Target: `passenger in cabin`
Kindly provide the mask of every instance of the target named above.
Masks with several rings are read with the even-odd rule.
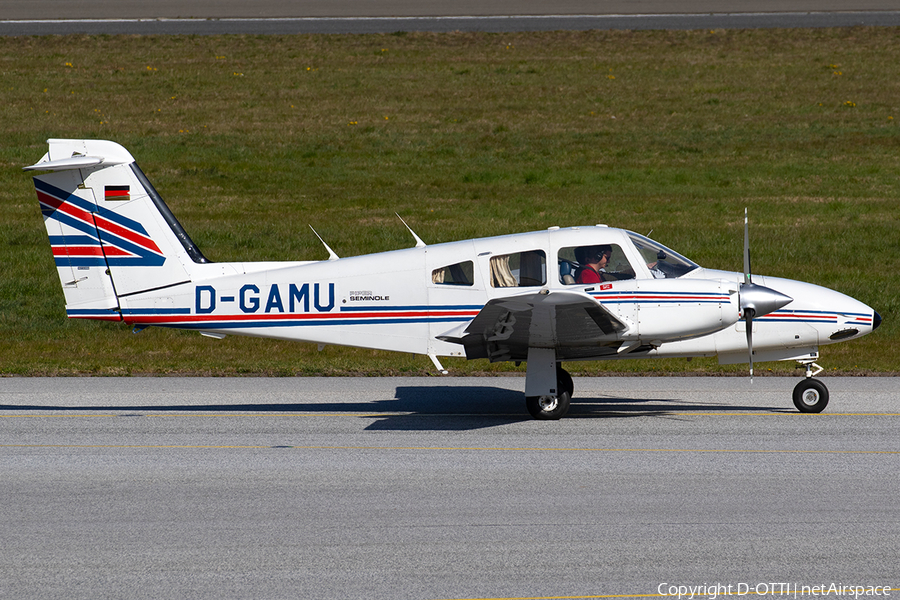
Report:
[[[606,280],[605,275],[605,270],[612,252],[610,245],[598,245],[596,246],[583,246],[575,249],[575,257],[580,266],[576,271],[575,279],[578,284],[600,283]]]

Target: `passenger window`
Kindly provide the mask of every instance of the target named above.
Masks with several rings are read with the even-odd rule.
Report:
[[[474,282],[474,272],[472,260],[463,262],[436,269],[432,273],[432,283],[440,285],[473,286]]]
[[[598,244],[563,248],[558,252],[559,276],[560,282],[566,285],[598,283],[602,282],[635,278],[635,272],[620,246],[616,244]]]
[[[534,250],[524,252],[491,257],[490,261],[491,281],[492,287],[519,287],[540,286],[546,284],[546,254],[541,250]]]

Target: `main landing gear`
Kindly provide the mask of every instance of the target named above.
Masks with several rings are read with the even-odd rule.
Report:
[[[557,378],[555,392],[536,396],[526,396],[526,406],[532,417],[538,420],[558,420],[567,413],[574,390],[574,384],[570,374],[557,364],[556,370]]]
[[[574,389],[573,380],[569,373],[562,368],[560,363],[556,358],[555,349],[529,348],[526,375],[525,395],[527,409],[533,418],[540,420],[558,420],[568,412]]]
[[[801,363],[806,366],[806,378],[797,384],[793,392],[793,400],[794,404],[800,412],[807,413],[818,413],[823,411],[827,405],[829,400],[829,393],[827,387],[819,380],[812,378],[822,371],[822,367],[811,361],[805,361]]]

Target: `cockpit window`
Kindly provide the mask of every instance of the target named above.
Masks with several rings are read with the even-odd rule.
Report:
[[[560,282],[566,285],[595,283],[635,278],[635,272],[622,249],[618,244],[607,244],[605,245],[591,245],[561,248],[558,254],[558,258]]]
[[[675,278],[680,277],[693,270],[699,268],[697,264],[657,242],[639,234],[630,231],[627,233],[650,270],[654,278]]]
[[[440,285],[473,286],[474,282],[473,261],[466,261],[433,270],[432,275],[432,283]]]
[[[546,255],[541,249],[517,253],[491,257],[490,262],[491,285],[496,288],[501,287],[516,287],[539,286],[546,284]]]

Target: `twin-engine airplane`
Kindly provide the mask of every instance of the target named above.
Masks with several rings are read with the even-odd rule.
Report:
[[[237,334],[424,354],[442,371],[439,355],[527,363],[525,391],[527,409],[535,419],[558,419],[568,411],[574,383],[561,362],[653,357],[717,356],[721,364],[749,362],[752,377],[753,361],[795,360],[806,366],[806,377],[794,389],[793,402],[801,412],[821,412],[828,402],[828,389],[816,378],[819,346],[864,336],[878,327],[882,319],[871,307],[840,293],[801,281],[751,275],[745,218],[744,274],[706,269],[643,235],[602,225],[564,228],[426,246],[416,234],[414,248],[340,259],[326,244],[329,260],[296,262],[210,263],[197,248],[126,149],[111,141],[50,139],[48,154],[24,170],[50,172],[33,177],[64,293],[68,317],[126,322],[140,329],[151,325],[187,329],[215,338]]]

